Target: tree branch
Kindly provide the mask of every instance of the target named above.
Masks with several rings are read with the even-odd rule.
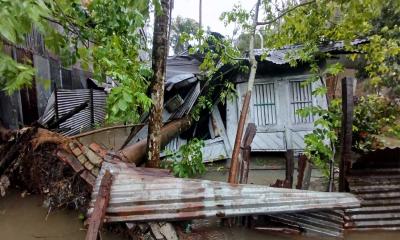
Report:
[[[275,22],[287,14],[297,9],[298,8],[311,4],[316,2],[316,0],[312,0],[310,1],[304,2],[297,5],[293,7],[289,8],[285,10],[276,17],[271,20],[262,22],[257,22],[257,25],[268,25]]]

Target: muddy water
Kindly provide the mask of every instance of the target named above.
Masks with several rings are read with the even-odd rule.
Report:
[[[39,239],[52,240],[79,240],[84,239],[86,231],[82,229],[82,222],[78,219],[79,213],[75,211],[63,211],[51,212],[47,217],[48,211],[40,205],[42,205],[41,197],[35,196],[27,196],[22,198],[19,192],[14,191],[9,193],[5,198],[0,198],[0,240],[35,240]],[[298,236],[291,236],[278,234],[258,232],[253,230],[238,228],[220,228],[212,226],[212,220],[210,220],[210,224],[196,230],[199,239],[204,239],[202,232],[208,232],[207,239],[212,240],[230,239],[235,240],[259,240],[263,239],[276,240],[282,240],[295,239],[302,240],[321,239],[320,237],[314,238]],[[396,240],[400,239],[400,232],[372,232],[367,233],[359,233],[347,234],[345,239],[354,240]],[[124,240],[121,236],[115,235],[108,233],[102,233],[102,239],[107,240]]]
[[[52,212],[47,216],[48,212],[42,205],[42,199],[38,196],[26,196],[23,199],[18,191],[12,191],[4,198],[0,198],[0,240],[35,240],[39,239],[54,240],[80,240],[85,238],[86,231],[83,229],[82,222],[79,218],[79,213],[75,211],[60,211]],[[220,240],[260,240],[264,239],[275,240],[283,240],[296,239],[300,240],[323,239],[320,237],[313,238],[301,236],[286,235],[275,233],[267,233],[241,228],[226,228],[216,227],[215,220],[202,221],[203,226],[195,228],[193,232],[193,240],[197,239]],[[276,156],[274,157],[268,157],[267,161],[259,158],[255,158],[251,165],[251,171],[249,175],[249,183],[267,185],[274,183],[276,179],[284,179],[285,174],[282,156]],[[369,232],[367,233],[356,233],[346,234],[345,239],[354,240],[400,240],[400,232]],[[207,172],[202,178],[211,180],[226,181],[229,173],[224,169],[225,163],[217,163],[209,166]],[[125,239],[120,236],[104,232],[101,239],[108,240],[120,240]],[[322,177],[317,171],[313,171],[313,182],[317,182],[315,186],[322,185],[317,183]],[[315,191],[319,187],[313,187]]]
[[[60,211],[48,213],[47,209],[43,208],[41,198],[37,196],[27,196],[22,198],[19,192],[13,191],[15,192],[9,192],[5,198],[0,198],[0,240],[34,240],[32,239],[55,240],[80,240],[85,238],[86,231],[82,229],[82,222],[79,218],[79,213],[75,211]],[[102,233],[102,238],[106,240],[120,240],[124,239],[107,233]]]

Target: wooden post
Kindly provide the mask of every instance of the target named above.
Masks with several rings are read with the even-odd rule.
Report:
[[[58,96],[57,92],[58,92],[56,83],[54,83],[54,94],[55,100],[54,104],[55,118],[55,122],[58,122],[59,118],[58,105],[58,98],[57,94]],[[56,124],[55,128],[59,128],[58,124],[57,126]]]
[[[248,179],[249,170],[250,166],[251,144],[255,136],[256,132],[256,125],[253,123],[249,123],[246,129],[245,135],[243,139],[242,152],[242,160],[239,183],[247,183]]]
[[[351,154],[352,142],[352,135],[353,113],[354,106],[353,97],[353,79],[347,77],[342,79],[342,118],[341,141],[341,157],[340,164],[339,187],[339,191],[342,192],[346,191],[347,187],[346,186],[346,176],[350,168],[352,153]]]
[[[98,193],[93,210],[89,220],[89,227],[86,236],[85,240],[97,240],[98,232],[101,227],[103,223],[107,207],[109,203],[110,197],[110,193],[112,181],[112,174],[107,170],[102,178]]]
[[[300,155],[298,159],[298,167],[297,182],[296,189],[299,189],[308,190],[310,180],[311,176],[312,167],[311,164],[305,155]]]
[[[285,174],[286,176],[285,178],[289,183],[291,189],[293,185],[294,165],[294,151],[290,149],[288,149],[285,155],[286,161],[286,170]]]
[[[95,124],[94,117],[94,100],[93,91],[95,90],[91,89],[90,90],[90,111],[91,127],[93,128]]]
[[[239,179],[239,183],[243,184],[247,184],[249,171],[250,163],[251,147],[249,146],[247,147],[243,147],[242,150],[242,160],[240,174]]]

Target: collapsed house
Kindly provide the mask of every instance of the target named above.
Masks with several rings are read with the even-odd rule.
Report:
[[[59,61],[46,50],[41,36],[33,32],[24,46],[13,46],[4,44],[4,51],[21,63],[30,59],[34,67],[38,69],[37,78],[31,89],[23,89],[10,96],[0,93],[0,112],[6,127],[15,129],[23,125],[28,125],[37,121],[46,126],[51,125],[67,136],[73,135],[104,123],[106,93],[103,89],[115,85],[109,78],[103,87],[91,78],[91,73],[80,69],[78,65],[65,69]],[[252,152],[285,152],[289,149],[301,152],[304,148],[304,136],[314,129],[313,123],[316,119],[312,116],[302,118],[296,112],[300,109],[312,106],[327,107],[327,98],[320,96],[316,97],[311,94],[315,89],[324,84],[335,91],[334,82],[328,78],[305,86],[304,82],[310,77],[308,65],[300,63],[295,67],[291,67],[286,55],[295,53],[302,46],[292,46],[282,49],[269,51],[262,49],[255,50],[259,64],[247,122],[256,123],[257,132],[251,146]],[[234,82],[238,97],[223,104],[216,98],[212,99],[214,105],[211,112],[203,112],[199,120],[187,131],[174,138],[165,147],[174,152],[191,138],[196,137],[204,140],[203,159],[208,162],[230,158],[232,152],[240,110],[247,83],[247,76],[231,66],[222,66],[215,75]],[[197,56],[172,56],[167,59],[167,73],[165,87],[165,108],[163,118],[165,123],[188,116],[200,96],[205,94],[207,87],[199,68],[202,59]],[[345,53],[343,43],[337,42],[321,47],[321,51],[337,56]],[[135,134],[124,145],[128,145],[147,138],[147,126],[135,130]],[[49,90],[37,83],[38,79],[51,79]],[[350,66],[345,74],[355,76],[350,63],[345,63]],[[357,40],[352,44],[362,44],[366,40]],[[142,122],[146,122],[147,116],[143,115]],[[342,61],[341,58],[327,61]],[[218,84],[216,78],[212,84]],[[322,67],[326,62],[321,62]]]
[[[301,153],[305,148],[304,137],[315,129],[314,124],[316,116],[301,117],[297,112],[302,109],[316,105],[326,110],[329,98],[338,90],[337,83],[341,76],[332,79],[328,76],[324,79],[311,83],[306,83],[311,75],[308,64],[299,62],[295,68],[289,64],[288,54],[293,55],[296,60],[296,52],[303,46],[291,46],[283,49],[269,51],[264,49],[255,49],[258,65],[256,77],[249,109],[249,114],[246,123],[255,123],[257,131],[251,146],[251,152],[285,152],[290,149]],[[222,66],[214,76],[230,80],[235,86],[237,97],[224,103],[219,102],[219,98],[212,98],[213,104],[211,112],[203,112],[198,122],[185,133],[174,138],[167,144],[166,148],[172,151],[176,151],[191,138],[196,137],[204,140],[203,161],[208,162],[230,158],[232,151],[239,119],[240,111],[247,86],[247,75],[242,73],[232,66]],[[207,91],[207,87],[202,78],[199,68],[201,62],[194,56],[174,56],[167,59],[167,74],[165,86],[165,107],[163,117],[164,123],[184,117],[189,114],[197,99]],[[321,60],[319,65],[322,69],[329,63],[340,61],[345,64],[345,70],[342,76],[352,77],[355,81],[355,64],[344,60],[343,55],[347,53],[344,48],[344,42],[336,42],[321,47],[321,52],[328,53],[334,56],[333,59]],[[147,138],[147,127],[143,126],[129,142],[131,144]],[[328,88],[328,96],[314,96],[312,92],[325,84]],[[358,40],[351,43],[355,45],[363,43],[367,40]],[[211,79],[212,84],[217,84],[219,80],[213,81]],[[146,121],[146,116],[141,120]],[[241,65],[247,65],[243,61]]]

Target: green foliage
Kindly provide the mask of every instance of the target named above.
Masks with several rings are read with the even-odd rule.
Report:
[[[167,159],[163,161],[164,167],[171,169],[174,175],[178,177],[184,178],[195,177],[193,176],[204,174],[206,170],[206,168],[203,162],[203,158],[201,149],[204,147],[204,142],[195,138],[190,140],[187,144],[181,146],[178,152],[173,153],[169,152],[168,155],[169,155]]]
[[[178,17],[172,20],[171,28],[170,43],[173,49],[175,54],[179,54],[183,52],[188,49],[190,45],[188,41],[184,41],[179,37],[183,34],[194,35],[199,31],[199,22],[198,24],[195,20],[188,18],[184,18],[180,16],[176,16]]]
[[[322,58],[330,57],[329,53],[320,53],[319,46],[334,41],[343,41],[345,50],[354,52],[348,57],[352,60],[360,59],[364,60],[363,69],[364,74],[369,80],[370,85],[377,89],[383,86],[389,87],[395,93],[399,85],[400,33],[399,15],[400,11],[400,2],[395,0],[350,0],[346,1],[338,0],[316,0],[288,12],[276,21],[262,27],[265,37],[265,45],[269,48],[281,48],[290,45],[300,44],[304,47],[286,55],[292,66],[296,66],[300,61],[310,63],[312,76],[306,83],[317,81],[322,77],[329,75],[335,76],[344,69],[340,64],[329,65],[322,73],[317,64],[318,60]],[[337,136],[340,126],[341,113],[339,100],[333,100],[327,111],[315,106],[298,112],[301,116],[314,115],[318,117],[315,123],[316,129],[310,134],[305,137],[306,148],[305,153],[327,176],[329,163],[333,159],[334,148],[337,142]],[[383,111],[389,107],[373,97],[369,99],[361,99],[359,105],[355,107],[354,140],[353,147],[369,149],[373,145],[371,139],[362,138],[381,131],[381,125],[393,120],[394,116]],[[263,1],[264,15],[262,21],[270,21],[286,10],[305,2],[286,0],[278,4],[273,1]],[[314,90],[313,95],[326,95],[326,87],[321,87]],[[356,46],[350,43],[356,39],[369,39],[366,43]],[[358,128],[369,132],[357,132]],[[394,128],[390,128],[395,132]]]
[[[236,68],[243,72],[247,70],[247,68],[241,64],[240,51],[235,47],[231,41],[218,34],[210,32],[205,33],[200,31],[195,34],[183,34],[181,37],[181,41],[190,42],[188,41],[194,42],[200,40],[201,44],[197,44],[189,48],[189,53],[199,55],[204,58],[200,67],[205,76],[203,80],[207,91],[202,94],[193,109],[191,115],[196,121],[199,120],[201,112],[205,110],[210,111],[217,100],[223,102],[228,99],[232,99],[236,94],[235,85],[228,79],[224,79],[223,75],[220,71],[221,66],[228,65],[232,66],[232,69]],[[218,95],[220,99],[212,99],[213,95]]]
[[[0,38],[1,38],[12,44],[19,44],[23,42],[26,34],[31,32],[34,25],[38,31],[44,32],[48,27],[48,22],[43,18],[49,16],[50,11],[46,5],[46,1],[38,0],[26,0],[22,1],[6,0],[0,0]],[[36,72],[32,67],[26,64],[17,63],[9,56],[1,52],[0,53],[0,90],[5,90],[9,95],[23,87],[29,87]],[[0,43],[0,50],[4,47],[0,41]]]
[[[353,138],[352,147],[354,151],[364,152],[376,149],[384,144],[376,137],[379,135],[393,135],[399,137],[398,121],[400,118],[400,107],[388,99],[375,95],[370,95],[365,97],[361,97],[356,103],[354,109],[353,128]],[[314,124],[316,128],[311,134],[306,135],[305,140],[306,147],[304,152],[310,160],[318,167],[322,170],[325,176],[329,176],[329,162],[334,158],[333,153],[333,148],[338,147],[338,134],[340,133],[342,116],[340,99],[334,99],[327,110],[319,107],[312,107],[299,110],[298,114],[303,117],[313,115],[318,117]]]
[[[337,134],[339,128],[341,124],[341,101],[337,99],[332,101],[328,109],[324,109],[318,106],[306,108],[298,110],[298,114],[303,117],[311,115],[316,116],[318,119],[314,123],[315,128],[311,134],[306,135],[304,139],[306,147],[304,151],[306,156],[323,172],[324,176],[329,176],[329,163],[334,157],[333,147],[337,144],[338,139]]]
[[[250,34],[247,34],[243,33],[239,35],[235,44],[238,49],[241,53],[245,53],[248,51],[250,38]],[[261,48],[261,40],[259,36],[257,35],[256,34],[255,43],[254,47],[257,49]]]
[[[1,0],[0,16],[2,20],[0,24],[1,37],[13,44],[18,44],[23,42],[26,34],[30,33],[33,27],[44,36],[47,49],[59,56],[65,66],[69,66],[78,61],[82,67],[94,71],[95,78],[101,81],[105,80],[106,76],[110,77],[118,83],[118,88],[112,90],[108,102],[108,120],[112,122],[133,122],[138,120],[141,113],[148,111],[151,101],[146,94],[151,74],[149,64],[140,60],[138,52],[147,50],[145,42],[139,31],[149,18],[149,10],[152,5],[156,9],[160,7],[159,0],[93,0],[84,6],[80,0],[25,0],[21,1],[7,0]],[[35,71],[29,66],[15,63],[12,59],[4,54],[0,54],[0,88],[10,93],[24,86],[29,86]]]
[[[347,1],[337,0],[316,0],[309,4],[288,13],[281,20],[263,27],[266,37],[266,46],[270,48],[280,48],[288,45],[301,44],[305,47],[296,52],[295,56],[300,56],[300,61],[311,62],[317,57],[328,57],[329,54],[319,53],[319,45],[333,41],[343,41],[345,49],[355,52],[348,57],[353,60],[358,59],[364,59],[363,70],[371,86],[375,88],[386,86],[392,89],[394,94],[400,91],[399,83],[400,43],[400,2],[396,0],[351,0]],[[351,44],[354,39],[369,39],[369,42],[355,46]],[[286,7],[297,5],[297,1],[284,1]],[[270,1],[264,1],[271,9]],[[292,60],[292,65],[298,62]]]
[[[36,70],[28,65],[22,64],[16,62],[10,57],[0,52],[0,89],[6,91],[10,95],[15,91],[20,89],[24,87],[29,87],[34,76],[36,72]]]
[[[374,95],[368,95],[370,96],[360,98],[357,102],[354,112],[353,135],[353,148],[358,151],[368,151],[380,147],[383,143],[375,136],[389,133],[396,133],[396,129],[398,126],[396,121],[400,118],[400,107],[388,99]]]

